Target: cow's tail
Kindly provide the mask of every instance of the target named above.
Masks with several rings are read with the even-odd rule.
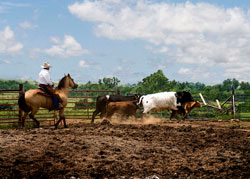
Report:
[[[25,112],[27,112],[31,111],[31,108],[27,106],[26,102],[25,101],[25,94],[24,93],[20,95],[18,101],[19,108]]]
[[[137,102],[138,107],[141,103],[144,97],[142,96],[141,96],[138,103]]]

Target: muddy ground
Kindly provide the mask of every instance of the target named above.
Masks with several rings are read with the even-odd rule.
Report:
[[[39,129],[30,128],[5,130],[0,130],[0,178],[69,178],[73,179],[80,178],[103,178],[134,179],[141,178],[145,179],[172,178],[249,178],[250,174],[250,123],[221,121],[220,122],[198,121],[189,121],[181,122],[165,120],[157,120],[153,124],[149,122],[145,123],[136,122],[131,124],[127,123],[121,124],[114,122],[105,121],[91,125],[83,122],[70,124],[68,128],[64,129],[61,125],[57,131],[44,123]]]

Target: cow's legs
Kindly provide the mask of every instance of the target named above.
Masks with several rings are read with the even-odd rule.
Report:
[[[103,118],[106,113],[106,110],[105,109],[95,108],[97,109],[93,112],[92,117],[91,123],[93,124],[94,122],[94,120],[97,114],[100,113],[101,113],[100,116],[101,120]]]
[[[102,110],[100,116],[101,120],[104,116],[105,118],[106,112],[106,110]]]
[[[170,117],[170,120],[172,120],[172,118],[176,118],[178,121],[177,111],[176,110],[172,110],[172,113]]]
[[[178,110],[178,108],[174,106],[172,106],[171,109],[174,110]]]
[[[188,114],[189,113],[185,113],[184,117],[181,119],[185,120],[187,118]]]
[[[149,111],[145,113],[144,111],[142,114],[142,119],[146,118],[151,115],[151,111]]]
[[[92,115],[92,119],[91,122],[93,125],[94,121],[94,120],[96,116],[100,111],[96,110],[95,110]]]
[[[144,108],[143,114],[147,114],[151,112],[150,111],[154,108],[145,108],[147,109]]]

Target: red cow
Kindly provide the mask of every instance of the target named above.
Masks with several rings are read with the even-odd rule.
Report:
[[[115,102],[111,102],[107,103],[106,107],[106,111],[105,116],[107,118],[111,118],[113,114],[117,113],[122,116],[120,117],[124,117],[129,118],[127,117],[132,116],[136,117],[136,110],[138,109],[137,102],[136,100],[132,101],[127,101]]]
[[[202,107],[200,103],[197,101],[193,101],[191,102],[186,102],[181,105],[182,106],[177,108],[179,109],[177,111],[173,110],[172,109],[172,113],[170,119],[173,119],[171,118],[176,117],[178,119],[177,115],[176,114],[176,113],[180,114],[184,114],[183,120],[185,120],[193,108],[200,108]]]

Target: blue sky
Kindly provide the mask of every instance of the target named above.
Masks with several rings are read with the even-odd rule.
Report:
[[[118,77],[122,84],[131,83],[136,83],[145,77],[161,69],[170,80],[194,82],[201,82],[207,84],[217,84],[228,78],[235,78],[241,81],[250,81],[250,1],[246,0],[191,0],[187,1],[183,0],[148,1],[142,0],[115,0],[81,1],[71,0],[63,1],[59,0],[41,1],[25,0],[21,1],[17,0],[7,1],[0,1],[0,79],[9,79],[37,80],[41,65],[47,61],[53,66],[50,73],[53,81],[57,81],[68,73],[78,82],[96,81],[105,77]]]

